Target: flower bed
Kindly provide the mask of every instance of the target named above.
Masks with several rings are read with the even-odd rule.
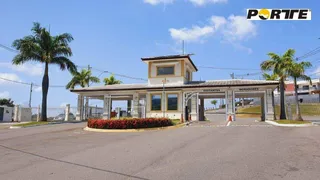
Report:
[[[89,128],[106,129],[132,129],[147,128],[162,127],[171,126],[174,124],[173,123],[170,119],[166,118],[134,118],[132,119],[114,120],[94,119],[89,119],[87,125]]]

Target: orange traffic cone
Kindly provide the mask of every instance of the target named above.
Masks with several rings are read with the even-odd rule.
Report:
[[[232,121],[232,116],[230,114],[228,117],[228,121]]]

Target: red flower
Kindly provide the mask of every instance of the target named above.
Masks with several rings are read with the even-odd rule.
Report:
[[[169,126],[173,125],[172,121],[170,119],[166,118],[135,118],[131,119],[115,120],[93,119],[89,119],[87,125],[87,126],[91,128],[106,129],[135,129],[142,128],[161,127]]]

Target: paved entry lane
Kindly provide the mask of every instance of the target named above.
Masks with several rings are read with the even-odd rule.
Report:
[[[136,133],[100,133],[83,131],[84,123],[77,124],[63,124],[11,130],[7,129],[0,130],[0,180],[54,180],[59,179],[82,180],[98,179],[127,180],[139,180],[143,179],[158,180],[168,179],[177,180],[191,179],[252,180],[268,179],[283,180],[319,179],[320,173],[320,127],[292,128],[250,126],[238,127],[234,126],[214,127],[194,127],[190,126],[176,129],[155,131],[148,131]],[[219,121],[211,121],[215,124]]]
[[[217,125],[221,126],[222,125],[226,125],[227,121],[226,123],[225,116],[226,118],[225,114],[211,114],[207,113],[209,114],[205,114],[205,117],[209,120],[205,122],[208,124],[213,125]]]
[[[193,123],[194,127],[195,125],[202,126],[218,126],[218,127],[227,125],[227,122],[225,118],[225,114],[206,114],[205,116],[207,117],[208,121],[202,122],[197,122]],[[236,121],[232,121],[230,124],[230,126],[270,126],[268,123],[259,121],[259,118],[252,118],[236,117]]]

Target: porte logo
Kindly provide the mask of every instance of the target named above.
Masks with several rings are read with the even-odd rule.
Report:
[[[311,9],[247,9],[247,20],[311,20]]]

